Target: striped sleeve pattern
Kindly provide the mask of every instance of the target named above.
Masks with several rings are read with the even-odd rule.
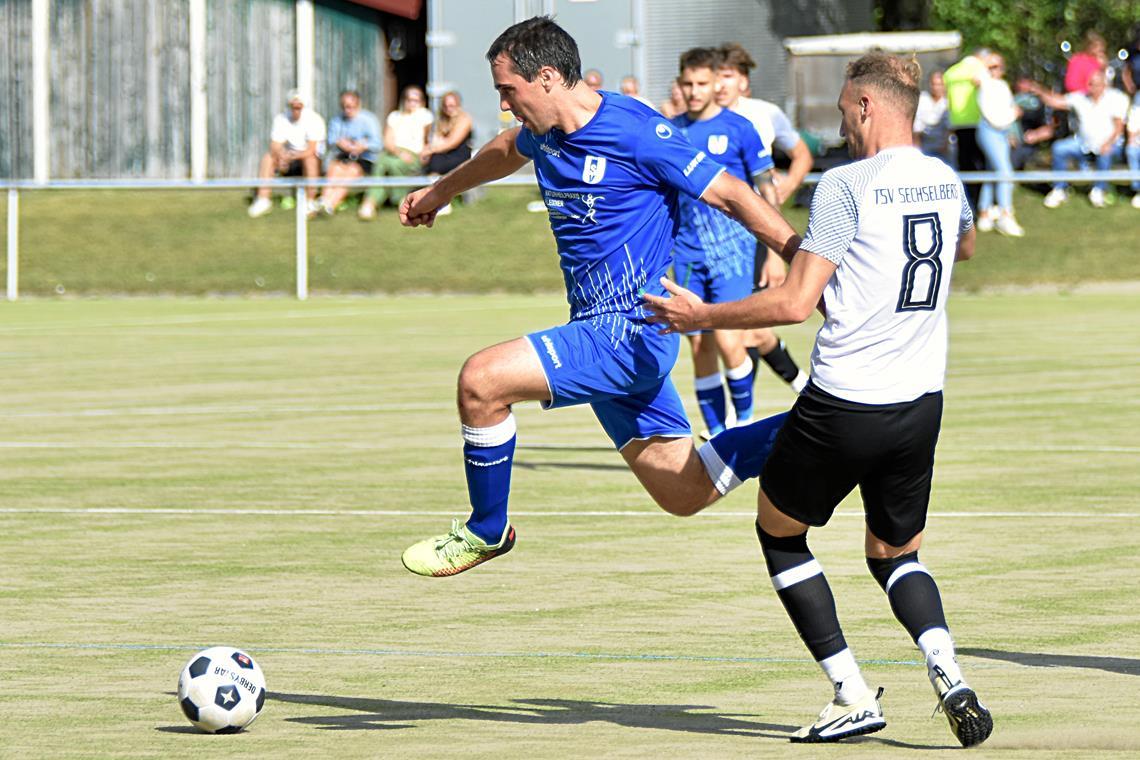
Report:
[[[802,248],[824,258],[838,266],[841,262],[857,232],[858,226],[858,209],[851,187],[840,174],[832,171],[823,176],[812,198],[807,231],[801,245]]]
[[[960,193],[962,201],[962,205],[959,230],[960,235],[967,233],[974,224],[974,218],[967,194],[960,181]]]

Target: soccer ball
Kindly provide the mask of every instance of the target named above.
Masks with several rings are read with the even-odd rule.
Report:
[[[206,649],[193,656],[183,669],[178,679],[178,698],[182,711],[195,727],[209,733],[233,733],[249,726],[260,715],[266,696],[264,673],[250,656],[232,647],[219,646]]]

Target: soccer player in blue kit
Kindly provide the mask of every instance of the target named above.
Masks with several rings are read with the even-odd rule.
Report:
[[[656,112],[632,98],[590,89],[583,81],[576,42],[548,17],[535,17],[508,28],[494,42],[486,55],[503,111],[510,111],[522,125],[497,135],[472,158],[434,184],[409,194],[400,207],[401,222],[408,226],[432,225],[437,211],[460,192],[510,174],[532,160],[558,248],[570,309],[570,322],[481,350],[466,360],[458,378],[458,402],[471,516],[465,523],[455,519],[450,532],[418,542],[405,551],[401,560],[412,573],[435,577],[455,575],[512,549],[516,537],[506,514],[517,428],[511,404],[534,400],[549,408],[590,403],[603,428],[646,490],[665,511],[677,515],[692,515],[760,471],[783,415],[726,431],[696,450],[682,404],[669,376],[679,351],[679,339],[648,323],[642,296],[665,293],[659,281],[669,266],[678,220],[678,194],[696,197],[741,221],[759,240],[790,257],[801,239],[777,211],[690,142]]]
[[[689,110],[671,121],[694,146],[701,147],[733,176],[758,187],[771,183],[774,164],[756,129],[748,119],[718,105],[715,99],[722,56],[713,48],[692,48],[680,56],[678,81]],[[674,248],[674,279],[710,304],[745,299],[753,291],[756,238],[740,223],[701,201],[682,194],[680,198],[680,226]],[[727,420],[725,380],[738,425],[751,421],[753,402],[753,362],[746,349],[742,330],[718,330],[691,334],[696,396],[710,436],[723,431]],[[720,372],[718,357],[724,361],[725,373]]]

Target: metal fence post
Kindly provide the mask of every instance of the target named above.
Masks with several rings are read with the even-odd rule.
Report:
[[[19,203],[18,189],[9,188],[7,196],[7,301],[15,301],[18,297],[18,263],[19,255],[18,251]]]
[[[308,296],[307,228],[307,216],[308,206],[305,187],[300,185],[295,188],[296,264],[296,296],[298,300],[306,300]]]

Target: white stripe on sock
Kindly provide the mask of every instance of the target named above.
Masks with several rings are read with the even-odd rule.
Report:
[[[493,426],[482,428],[462,425],[462,436],[465,442],[478,447],[492,447],[501,445],[507,442],[517,434],[517,424],[512,412],[503,421]]]
[[[707,473],[714,486],[721,495],[725,495],[742,484],[742,480],[734,472],[721,458],[710,441],[706,443],[698,449],[698,454],[704,465]]]
[[[695,378],[694,387],[695,391],[701,391],[712,390],[723,386],[724,382],[723,374],[717,373],[710,375]]]
[[[921,572],[930,575],[929,571],[920,562],[908,562],[898,567],[892,572],[887,581],[885,588],[886,593],[889,594],[891,589],[896,582],[906,575],[915,572]]]
[[[770,577],[775,590],[779,591],[815,576],[822,574],[822,568],[815,558]]]
[[[726,369],[725,376],[730,380],[738,380],[748,377],[753,372],[753,363],[751,359],[746,356],[744,362],[736,368]]]

